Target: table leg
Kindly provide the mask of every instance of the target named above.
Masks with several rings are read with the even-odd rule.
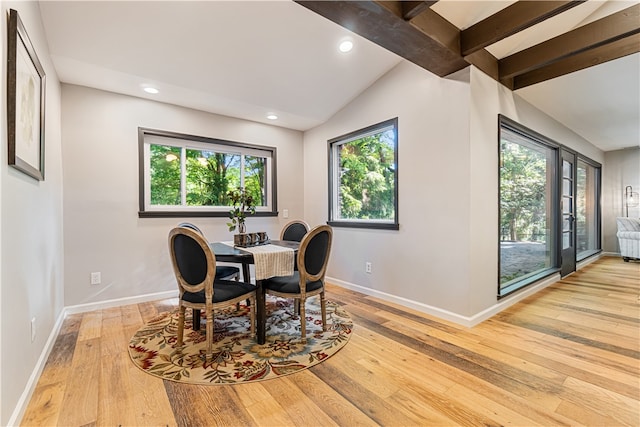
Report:
[[[264,344],[266,340],[266,311],[265,294],[264,290],[262,286],[262,280],[256,280],[256,316],[256,339],[259,344]]]
[[[243,263],[242,266],[243,277],[243,281],[246,283],[250,283],[251,282],[250,271],[250,265],[247,263]]]
[[[200,330],[201,322],[201,310],[197,309],[192,309],[192,319],[193,325],[192,323],[192,328],[195,332]]]

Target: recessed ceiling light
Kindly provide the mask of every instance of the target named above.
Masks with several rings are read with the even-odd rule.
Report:
[[[277,120],[278,118],[278,116],[277,115],[273,113],[269,113],[266,117],[268,118],[266,119],[273,120]]]
[[[154,87],[144,87],[143,90],[148,93],[153,94],[155,94],[159,93],[159,90]]]
[[[339,45],[339,51],[345,53],[351,51],[353,48],[353,42],[350,40],[343,40]]]

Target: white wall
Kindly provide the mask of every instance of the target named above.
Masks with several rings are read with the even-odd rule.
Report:
[[[138,218],[138,126],[201,136],[277,147],[278,209],[289,209],[290,218],[303,218],[302,132],[197,111],[142,99],[66,84],[62,88],[64,175],[65,305],[69,306],[173,290],[177,290],[168,254],[167,237],[170,228],[183,220],[178,218]],[[192,222],[200,226],[211,240],[232,240],[232,235],[226,227],[227,218],[191,218]],[[274,218],[248,218],[247,225],[249,231],[265,231],[276,237],[287,219]],[[90,272],[101,272],[102,285],[90,285]]]
[[[304,169],[305,177],[305,214],[308,222],[314,225],[327,222],[328,201],[327,176],[327,140],[388,119],[398,117],[399,231],[334,228],[334,241],[327,275],[341,281],[459,313],[467,314],[469,273],[469,116],[468,110],[469,86],[467,82],[441,79],[409,62],[403,61],[324,124],[305,133]],[[367,261],[372,262],[372,274],[366,274],[364,268]]]
[[[7,47],[7,17],[9,8],[17,9],[46,74],[45,163],[45,180],[39,182],[7,165],[6,102],[0,103],[1,130],[0,135],[0,191],[0,254],[1,258],[0,317],[0,425],[7,425],[20,399],[64,304],[63,296],[62,175],[61,159],[60,112],[60,86],[50,58],[37,2],[3,2],[1,6],[2,16],[0,23],[2,61],[0,78],[5,94]],[[36,340],[31,343],[30,320],[36,318]]]
[[[585,140],[538,110],[472,66],[465,80],[442,79],[407,62],[403,61],[323,125],[305,133],[305,214],[308,221],[315,224],[327,221],[327,140],[395,116],[399,117],[399,231],[386,231],[334,228],[334,244],[328,275],[339,283],[362,289],[453,320],[462,321],[502,307],[517,295],[497,303],[498,261],[498,114],[503,114],[558,142],[574,149],[599,162],[603,162],[603,153]],[[366,260],[373,263],[373,274],[363,273]]]
[[[634,192],[640,192],[640,146],[620,150],[605,152],[605,163],[603,167],[602,192],[603,230],[603,251],[615,253],[620,253],[617,237],[616,217],[626,216],[626,211],[624,201],[625,186],[632,186]],[[640,218],[640,207],[629,207],[629,217]]]

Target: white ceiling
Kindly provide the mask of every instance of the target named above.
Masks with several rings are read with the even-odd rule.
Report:
[[[62,82],[86,86],[299,130],[307,130],[325,121],[403,59],[290,1],[172,1],[146,2],[42,1],[39,5],[56,73]],[[636,54],[519,90],[518,94],[605,151],[640,145],[640,54]],[[591,0],[531,29],[490,46],[487,50],[500,58],[637,2]],[[458,27],[465,28],[508,5],[514,1],[468,1],[442,0],[433,9]],[[349,37],[355,42],[354,50],[345,55],[337,50],[338,42]],[[161,92],[151,96],[141,90],[147,85],[157,87]],[[266,119],[267,113],[278,114],[277,122]]]

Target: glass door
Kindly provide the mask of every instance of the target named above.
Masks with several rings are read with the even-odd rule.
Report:
[[[575,227],[575,205],[576,199],[575,194],[576,158],[575,154],[565,150],[561,150],[562,173],[560,207],[561,205],[561,245],[561,276],[563,277],[575,271],[576,269],[576,253],[575,244],[576,240]]]
[[[576,194],[576,260],[580,261],[599,252],[601,248],[600,223],[600,211],[599,207],[600,193],[600,165],[596,163],[579,157],[577,161]]]

